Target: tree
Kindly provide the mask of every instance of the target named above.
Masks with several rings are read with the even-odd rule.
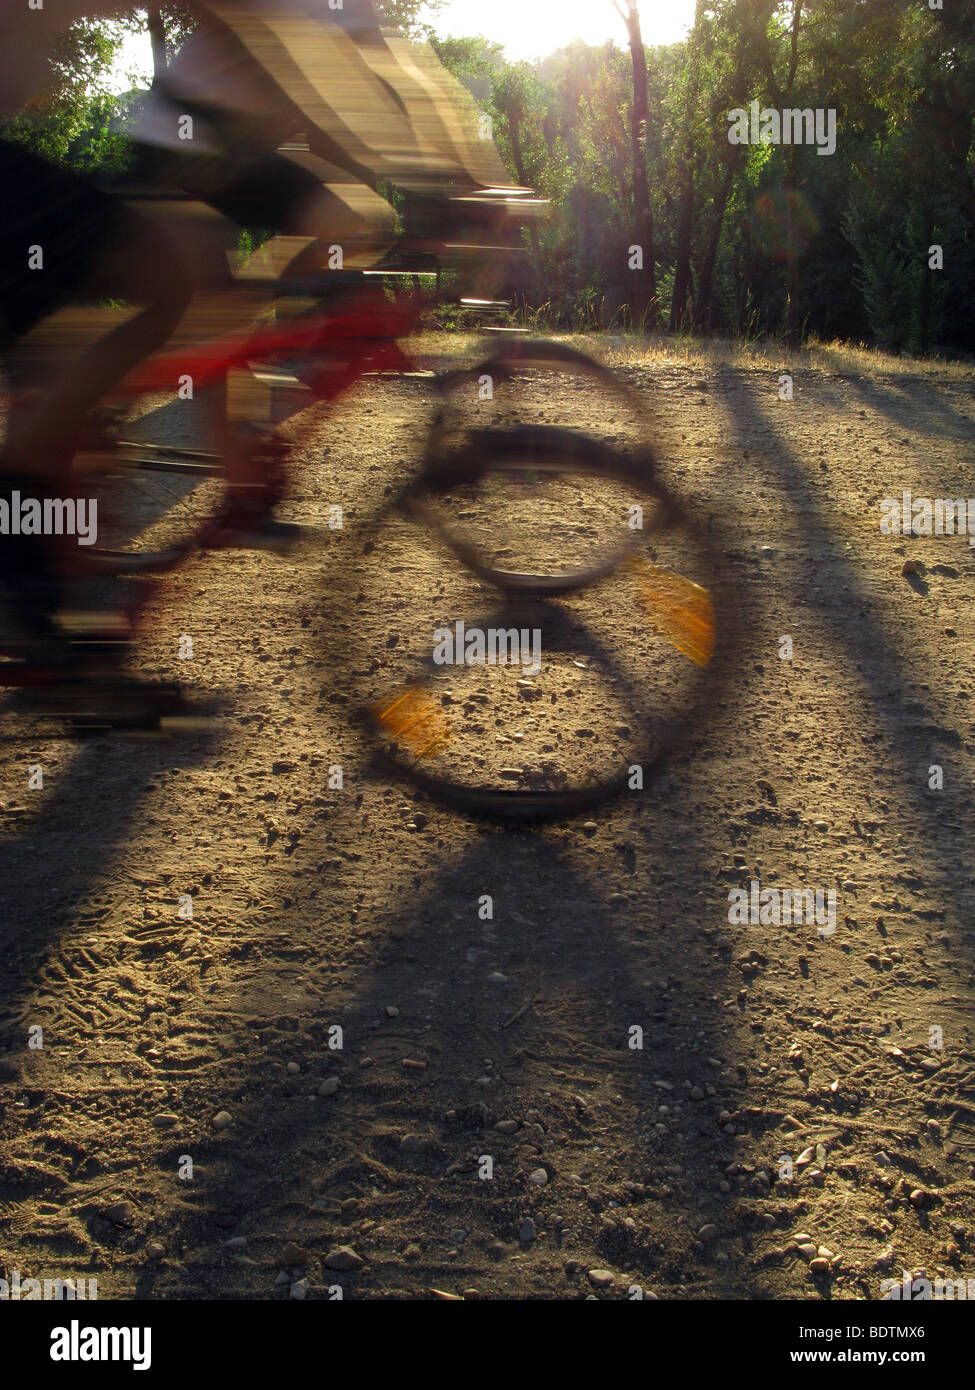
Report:
[[[642,268],[634,268],[633,315],[639,327],[656,326],[660,317],[654,266],[653,221],[650,206],[646,158],[646,143],[648,122],[647,63],[636,0],[628,0],[628,8],[625,12],[615,0],[614,6],[626,25],[633,69],[633,102],[631,114],[631,138],[634,224],[634,241],[642,250]]]

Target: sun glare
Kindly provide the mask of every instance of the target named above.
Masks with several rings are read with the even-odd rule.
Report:
[[[429,19],[440,35],[466,36],[481,34],[502,44],[509,58],[515,60],[543,57],[576,38],[595,46],[612,39],[620,46],[626,46],[626,32],[624,23],[611,0],[492,0],[488,5],[482,0],[448,0],[441,10]],[[643,36],[648,45],[673,43],[683,37],[693,22],[694,0],[644,0],[639,6]]]

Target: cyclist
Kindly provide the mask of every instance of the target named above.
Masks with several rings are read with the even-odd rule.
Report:
[[[87,411],[140,359],[163,345],[182,316],[191,295],[192,278],[184,254],[157,226],[99,190],[94,183],[50,162],[10,136],[9,122],[42,96],[50,76],[49,59],[56,34],[81,17],[110,15],[114,7],[105,0],[60,0],[41,9],[4,7],[0,20],[0,173],[4,208],[0,228],[0,345],[12,389],[4,447],[0,451],[0,484],[37,499],[60,495]],[[76,664],[77,652],[62,635],[53,618],[60,602],[60,570],[50,537],[10,534],[0,536],[0,580],[13,600],[11,617],[35,662],[61,669]],[[31,368],[28,376],[16,349],[19,339],[61,304],[76,296],[116,297],[143,309],[55,375],[39,381]]]
[[[391,241],[393,214],[377,190],[383,179],[405,190],[414,208],[441,208],[446,197],[507,185],[507,177],[491,141],[479,141],[459,88],[435,60],[381,30],[370,0],[350,0],[336,11],[324,0],[207,0],[193,6],[201,22],[152,91],[136,130],[136,178],[176,186],[245,226],[332,243],[343,238],[379,249]],[[119,298],[146,306],[141,313],[101,340],[11,420],[0,467],[11,482],[32,473],[56,490],[79,440],[85,413],[139,360],[163,345],[185,311],[195,283],[178,240],[94,185],[0,138],[0,175],[13,205],[0,240],[3,316],[8,346],[69,297],[82,294]],[[0,30],[0,115],[13,116],[37,93],[55,31],[81,17],[111,14],[110,0],[60,0],[40,10],[4,16]],[[3,546],[0,577],[19,587],[23,612],[64,660],[65,646],[54,641],[57,586],[43,544],[30,537]],[[262,489],[233,489],[221,530],[230,543],[277,528],[269,509],[282,489],[280,476]],[[193,254],[196,279],[226,281],[226,262]],[[43,247],[44,274],[24,271],[25,247]],[[237,458],[233,476],[249,483],[246,459]]]

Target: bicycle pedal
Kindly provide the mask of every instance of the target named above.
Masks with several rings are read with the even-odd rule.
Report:
[[[108,681],[75,677],[16,692],[14,707],[18,713],[34,718],[65,721],[76,738],[89,738],[111,733],[127,733],[136,734],[158,732],[168,722],[184,718],[200,719],[200,712],[187,706],[185,696],[178,686],[166,683],[145,683],[124,679]]]
[[[206,541],[208,549],[232,549],[261,550],[284,554],[292,550],[307,534],[307,529],[295,524],[272,521],[263,523],[255,527],[230,527],[219,530]]]

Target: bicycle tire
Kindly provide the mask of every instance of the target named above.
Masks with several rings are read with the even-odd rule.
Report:
[[[501,569],[487,562],[479,550],[442,521],[428,499],[463,483],[478,484],[491,471],[531,470],[593,477],[626,483],[654,496],[660,504],[643,536],[667,523],[669,504],[662,492],[654,489],[655,463],[650,452],[625,453],[563,427],[529,425],[510,429],[474,431],[465,448],[431,459],[420,478],[403,493],[401,504],[405,512],[436,531],[460,560],[480,578],[507,593],[525,597],[544,597],[570,593],[614,572],[627,552],[635,549],[639,541],[635,538],[596,563],[549,574],[528,573]]]
[[[405,781],[434,800],[473,817],[511,825],[569,820],[628,792],[633,765],[641,767],[643,787],[647,787],[686,746],[706,712],[733,651],[736,631],[734,605],[727,585],[723,584],[719,555],[704,525],[670,494],[644,462],[637,466],[644,487],[659,503],[653,527],[642,536],[685,527],[697,538],[714,624],[714,651],[706,666],[701,669],[687,698],[657,726],[652,746],[637,747],[631,757],[599,779],[594,777],[574,787],[543,789],[464,783],[425,769],[418,760],[395,746],[373,707],[361,711],[362,722],[373,743],[372,771]],[[582,582],[575,575],[570,586],[562,576],[556,585],[541,576],[517,576],[526,582],[511,584],[510,576],[501,571],[502,591],[523,598],[548,599],[606,577],[598,574]],[[480,448],[438,461],[432,472],[447,487],[479,468],[484,460]],[[596,459],[622,477],[635,479],[633,459],[588,440],[582,447],[587,458]],[[426,479],[420,478],[390,503],[420,523],[428,521],[421,497]],[[464,561],[491,584],[497,582],[494,572]]]
[[[78,474],[80,488],[87,486],[99,502],[99,539],[89,548],[80,546],[73,565],[82,573],[123,577],[166,573],[200,547],[227,490],[222,465],[216,455],[127,442],[119,444],[119,456],[110,458],[108,469]],[[158,544],[159,517],[166,516],[169,544]],[[196,496],[200,484],[213,484],[205,503]],[[133,498],[137,490],[142,493],[143,516]],[[172,509],[183,504],[181,517],[173,517]],[[120,543],[124,534],[127,544]]]

